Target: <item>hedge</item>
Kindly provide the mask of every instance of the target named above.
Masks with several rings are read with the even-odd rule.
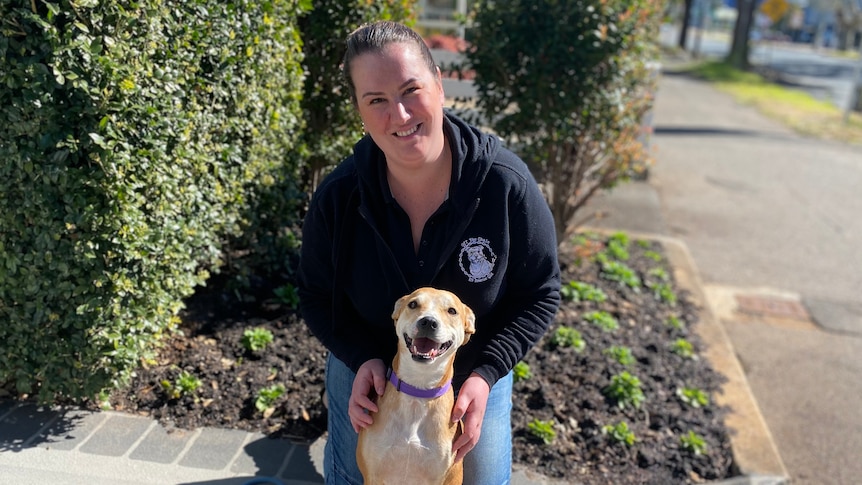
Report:
[[[36,394],[43,400],[89,398],[107,386],[120,385],[151,352],[159,338],[175,328],[182,300],[220,264],[224,240],[250,230],[260,205],[297,169],[287,163],[301,125],[302,54],[296,19],[309,2],[232,0],[58,1],[0,0],[0,285],[0,384],[14,382],[19,393]]]

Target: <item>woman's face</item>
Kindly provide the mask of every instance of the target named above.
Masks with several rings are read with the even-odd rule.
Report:
[[[355,58],[351,63],[350,72],[355,89],[358,109],[366,130],[387,157],[387,163],[401,165],[405,168],[418,168],[439,159],[445,146],[442,127],[444,95],[440,78],[429,70],[417,49],[406,43],[389,44],[381,53],[365,53]]]

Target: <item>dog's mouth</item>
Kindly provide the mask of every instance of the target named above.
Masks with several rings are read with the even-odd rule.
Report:
[[[410,350],[413,360],[421,362],[430,362],[447,351],[454,344],[451,340],[443,343],[439,343],[432,339],[421,337],[411,339],[407,334],[404,334],[404,340],[407,347]]]

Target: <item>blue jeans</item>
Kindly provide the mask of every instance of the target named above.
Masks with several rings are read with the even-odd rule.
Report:
[[[491,388],[479,442],[464,458],[464,485],[505,485],[510,483],[512,439],[511,429],[512,391],[513,378],[511,371]],[[348,402],[355,374],[342,362],[330,355],[327,361],[326,374],[326,385],[328,401],[328,434],[324,457],[324,477],[327,485],[363,485],[363,480],[355,459],[355,453],[358,435],[353,430],[347,412]]]

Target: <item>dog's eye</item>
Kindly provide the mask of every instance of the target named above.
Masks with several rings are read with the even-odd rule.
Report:
[[[413,309],[417,308],[418,304],[415,300],[408,302],[408,308]]]
[[[448,313],[452,315],[457,315],[457,310],[454,308],[450,307],[448,310]]]

